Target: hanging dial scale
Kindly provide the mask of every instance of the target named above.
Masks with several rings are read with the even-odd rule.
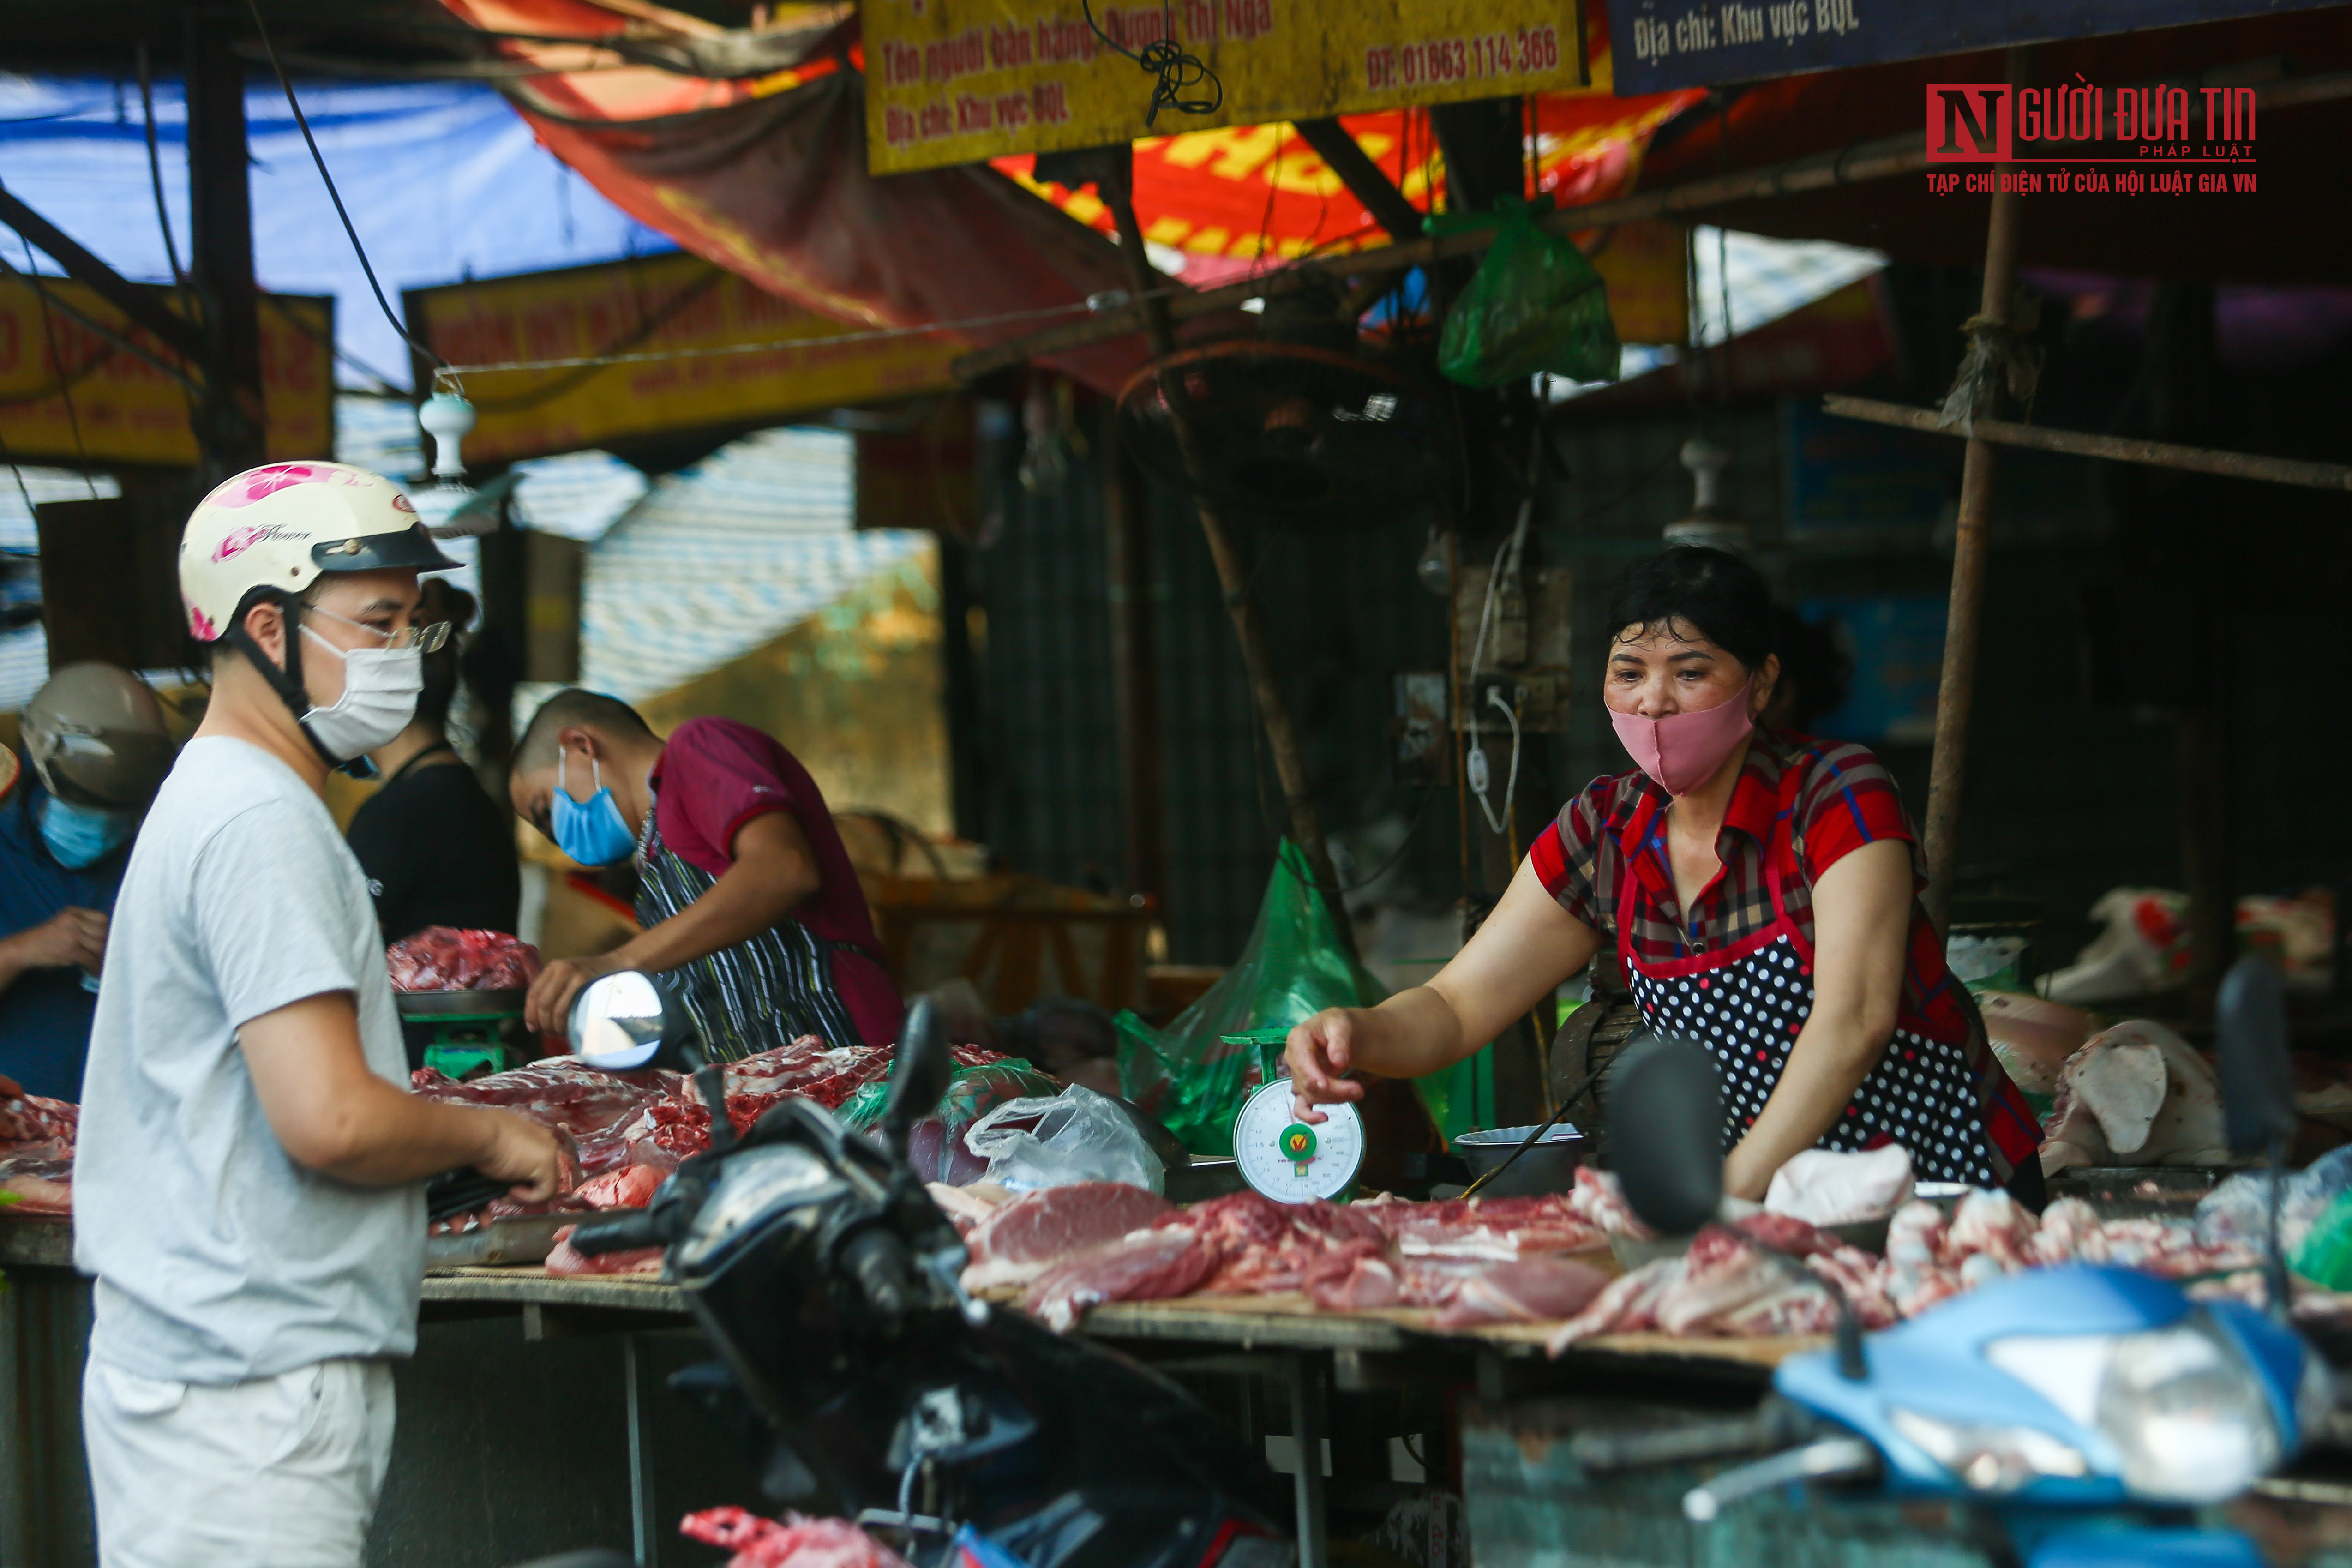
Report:
[[[1354,1104],[1339,1102],[1320,1106],[1326,1120],[1310,1125],[1294,1112],[1292,1085],[1287,1076],[1278,1076],[1281,1049],[1287,1029],[1256,1031],[1248,1036],[1225,1037],[1228,1044],[1252,1044],[1260,1049],[1264,1081],[1245,1100],[1235,1119],[1233,1141],[1238,1172],[1252,1189],[1278,1203],[1294,1204],[1335,1199],[1350,1188],[1362,1164],[1365,1150],[1363,1123]]]

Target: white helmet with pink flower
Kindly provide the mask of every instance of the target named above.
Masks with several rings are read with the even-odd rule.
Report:
[[[325,460],[268,464],[239,473],[216,487],[196,506],[184,531],[177,574],[192,635],[201,642],[215,642],[237,625],[251,595],[289,598],[301,595],[323,573],[391,569],[446,570],[460,564],[440,552],[406,496],[390,480],[368,470]]]

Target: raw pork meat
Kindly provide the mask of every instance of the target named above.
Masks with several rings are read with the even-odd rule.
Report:
[[[1555,1257],[1490,1265],[1464,1276],[1436,1322],[1440,1329],[1454,1329],[1502,1321],[1531,1322],[1571,1319],[1591,1303],[1610,1284],[1609,1277],[1591,1266]]]
[[[1136,1234],[1064,1260],[1034,1280],[1022,1299],[1022,1307],[1058,1331],[1067,1331],[1088,1309],[1108,1301],[1157,1300],[1189,1294],[1200,1288],[1218,1264],[1219,1251],[1213,1241],[1179,1224]]]
[[[1877,1150],[1849,1152],[1811,1148],[1793,1156],[1773,1175],[1765,1201],[1766,1210],[1821,1226],[1835,1226],[1874,1219],[1892,1213],[1913,1195],[1914,1175],[1911,1156],[1901,1144],[1891,1142]]]
[[[1405,1290],[1399,1268],[1386,1258],[1352,1253],[1332,1256],[1309,1269],[1303,1285],[1307,1294],[1318,1308],[1330,1311],[1358,1311],[1405,1305]]]
[[[2216,1079],[2204,1059],[2171,1030],[2147,1020],[2131,1020],[2095,1035],[2068,1058],[2059,1075],[2057,1094],[2041,1158],[2048,1174],[2076,1166],[2150,1165],[2214,1165],[2230,1163]]]
[[[1387,1233],[1378,1222],[1355,1209],[1321,1201],[1297,1205],[1281,1205],[1255,1192],[1243,1192],[1212,1199],[1183,1212],[1172,1224],[1196,1233],[1223,1260],[1201,1289],[1213,1293],[1264,1293],[1302,1289],[1309,1270],[1336,1254],[1369,1257],[1384,1256],[1390,1251]]]
[[[1507,1261],[1541,1254],[1592,1250],[1607,1246],[1603,1231],[1577,1213],[1569,1195],[1553,1195],[1458,1199],[1416,1204],[1384,1196],[1350,1206],[1380,1226],[1403,1257]]]
[[[71,1213],[71,1178],[79,1117],[78,1104],[24,1094],[15,1080],[0,1077],[0,1211],[16,1215],[64,1215]]]
[[[589,1180],[570,1195],[589,1207],[605,1209],[646,1206],[666,1177],[661,1170],[649,1165],[629,1165]]]
[[[1568,1199],[1573,1213],[1608,1236],[1642,1240],[1655,1239],[1655,1233],[1635,1215],[1622,1195],[1621,1186],[1614,1173],[1581,1165],[1576,1172],[1574,1187]]]
[[[1563,1324],[1547,1342],[1548,1354],[1556,1357],[1577,1342],[1600,1334],[1645,1331],[1657,1328],[1656,1308],[1668,1290],[1682,1276],[1684,1260],[1678,1257],[1655,1259],[1610,1283],[1581,1312]]]
[[[579,1252],[570,1242],[576,1227],[567,1226],[556,1233],[555,1243],[543,1265],[549,1276],[564,1277],[657,1274],[662,1267],[665,1250],[660,1247],[639,1248],[591,1256]]]
[[[404,992],[434,992],[528,989],[541,971],[539,950],[513,936],[497,931],[434,926],[392,944],[386,952],[394,989]]]
[[[0,1079],[5,1092],[0,1092],[0,1144],[61,1141],[69,1151],[78,1133],[79,1104],[24,1094],[12,1080]]]
[[[780,1522],[733,1506],[721,1506],[686,1516],[680,1525],[681,1533],[697,1542],[734,1552],[726,1568],[908,1568],[903,1559],[848,1521],[789,1513]]]
[[[14,1215],[63,1215],[71,1214],[73,1151],[70,1144],[58,1140],[0,1144],[0,1214]]]
[[[966,1239],[971,1261],[961,1276],[968,1291],[1028,1283],[1061,1259],[1148,1227],[1178,1213],[1174,1206],[1158,1195],[1121,1183],[1101,1182],[1051,1187],[1025,1194],[995,1209]]]
[[[1013,1194],[998,1184],[985,1182],[961,1188],[934,1181],[926,1184],[927,1193],[954,1224],[960,1236],[967,1237],[999,1207],[1012,1200]]]

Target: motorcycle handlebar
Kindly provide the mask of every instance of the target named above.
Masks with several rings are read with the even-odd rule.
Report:
[[[894,1320],[905,1312],[912,1295],[908,1256],[903,1240],[893,1231],[877,1227],[866,1230],[850,1241],[843,1256],[844,1267],[870,1307],[885,1320]]]
[[[650,1210],[622,1210],[581,1224],[573,1231],[570,1244],[578,1251],[587,1256],[666,1246],[669,1239],[666,1228]]]

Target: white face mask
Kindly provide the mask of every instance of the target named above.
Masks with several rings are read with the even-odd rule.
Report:
[[[416,648],[341,649],[305,625],[302,634],[338,655],[344,664],[344,690],[330,708],[312,707],[300,721],[318,744],[341,762],[350,762],[388,743],[411,722],[423,685],[422,652]]]

